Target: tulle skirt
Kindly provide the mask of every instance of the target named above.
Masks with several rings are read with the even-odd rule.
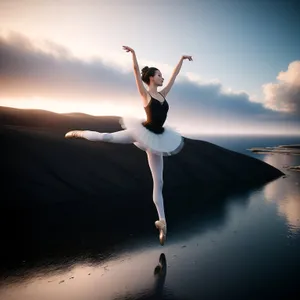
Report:
[[[124,117],[120,119],[120,123],[123,129],[126,129],[130,131],[136,141],[134,144],[142,150],[146,151],[150,151],[155,154],[167,156],[173,155],[177,153],[182,149],[183,145],[183,139],[181,135],[177,131],[172,128],[168,126],[164,126],[164,132],[160,134],[156,134],[148,129],[142,124],[145,120],[136,118]]]

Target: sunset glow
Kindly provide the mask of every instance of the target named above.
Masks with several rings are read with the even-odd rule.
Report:
[[[156,1],[149,3],[132,0],[125,3],[120,1],[112,5],[107,1],[78,1],[72,6],[68,1],[54,2],[46,0],[41,4],[30,0],[18,1],[1,1],[0,8],[1,27],[0,32],[0,53],[4,63],[0,71],[0,106],[42,109],[60,113],[79,112],[100,116],[106,115],[143,117],[144,113],[134,80],[131,55],[122,51],[122,45],[129,45],[136,50],[140,69],[145,65],[159,67],[167,83],[181,55],[188,54],[193,56],[193,62],[185,62],[172,90],[167,96],[170,107],[168,122],[191,133],[281,133],[297,134],[300,130],[300,84],[300,71],[299,42],[288,38],[288,33],[298,36],[296,26],[288,27],[283,21],[291,11],[288,5],[282,7],[280,17],[262,3],[255,6],[228,1],[216,6],[206,1],[184,4],[176,0],[173,5]],[[263,25],[259,26],[248,15],[247,10]],[[153,17],[150,22],[145,16],[146,11],[151,11]],[[274,36],[269,34],[268,28],[274,32]]]

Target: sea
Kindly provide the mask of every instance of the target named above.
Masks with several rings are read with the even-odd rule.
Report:
[[[192,226],[185,226],[184,222],[177,224],[176,228],[168,228],[168,235],[166,243],[163,247],[159,245],[157,237],[153,238],[152,234],[136,238],[132,236],[111,248],[105,256],[101,253],[89,260],[89,251],[71,259],[65,260],[63,251],[59,261],[42,259],[34,269],[24,261],[17,267],[1,277],[0,286],[0,300],[44,300],[82,299],[86,300],[123,299],[193,299],[197,300],[222,299],[256,300],[261,299],[300,299],[299,290],[300,262],[300,172],[288,169],[289,166],[300,165],[300,155],[270,153],[266,154],[252,153],[249,149],[255,147],[269,147],[292,144],[300,144],[300,136],[235,136],[194,136],[193,138],[207,141],[228,149],[259,159],[281,170],[285,175],[260,187],[236,194],[224,196],[224,199],[217,199],[216,203],[222,203],[222,207],[215,206],[214,210],[204,208],[193,220]],[[84,242],[78,237],[78,245]],[[48,236],[41,236],[42,240]]]

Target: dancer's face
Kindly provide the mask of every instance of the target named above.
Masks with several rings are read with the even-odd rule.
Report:
[[[153,83],[158,86],[162,86],[163,84],[164,79],[160,71],[158,69],[156,72],[155,70],[155,75],[153,77]]]

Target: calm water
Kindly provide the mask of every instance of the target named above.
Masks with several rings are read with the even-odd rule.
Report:
[[[91,258],[88,251],[77,257],[63,260],[63,252],[61,261],[50,260],[45,257],[33,268],[26,260],[21,262],[21,266],[16,268],[2,277],[0,284],[0,299],[36,300],[45,299],[217,299],[298,299],[299,291],[298,285],[300,269],[300,173],[286,170],[287,165],[300,165],[300,156],[272,154],[264,155],[252,154],[246,148],[300,143],[300,137],[271,137],[207,137],[203,139],[232,150],[258,158],[282,170],[288,176],[276,180],[258,189],[242,193],[224,197],[222,208],[206,209],[186,217],[187,222],[178,223],[169,229],[167,244],[162,248],[152,234],[137,238],[130,236],[126,240],[110,249],[107,255],[100,254]],[[83,243],[79,238],[77,243]],[[161,264],[157,267],[159,260]]]

